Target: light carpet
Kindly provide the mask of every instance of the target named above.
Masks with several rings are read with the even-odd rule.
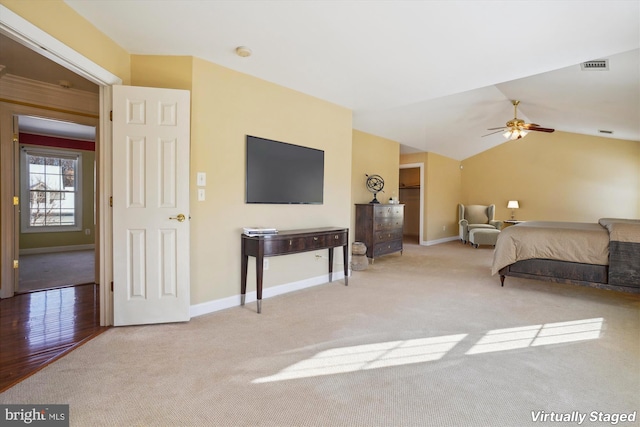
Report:
[[[545,414],[586,414],[583,426],[611,425],[590,420],[591,413],[626,414],[639,410],[640,370],[640,297],[611,291],[508,277],[502,289],[498,277],[490,275],[492,248],[473,249],[456,241],[428,247],[406,245],[404,253],[378,258],[367,270],[354,272],[346,288],[342,280],[264,300],[261,314],[255,313],[255,303],[194,318],[189,323],[113,328],[0,395],[0,403],[70,403],[71,425],[78,426],[258,426],[498,426],[559,425],[556,421],[538,422]]]
[[[18,292],[28,292],[59,287],[90,283],[95,283],[95,250],[80,250],[78,251],[71,251],[24,255],[20,256],[19,283]]]

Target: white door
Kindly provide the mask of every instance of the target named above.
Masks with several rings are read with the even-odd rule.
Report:
[[[126,86],[113,86],[113,220],[114,326],[188,321],[190,301],[189,210],[190,91]]]

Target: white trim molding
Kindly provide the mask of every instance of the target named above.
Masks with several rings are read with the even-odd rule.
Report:
[[[315,277],[295,282],[284,284],[263,289],[263,300],[269,298],[279,295],[288,293],[315,286],[327,284],[345,286],[340,283],[336,283],[336,280],[344,279],[344,272],[333,272],[333,281],[329,283],[329,278],[328,274]],[[238,306],[242,303],[240,294],[224,298],[190,306],[190,317],[195,317]],[[256,301],[257,297],[256,291],[246,292],[246,297],[245,304]]]
[[[98,117],[99,94],[70,88],[66,89],[57,85],[33,80],[9,74],[6,74],[2,79],[2,83],[0,86],[0,98],[8,99],[21,102],[42,106],[81,113]]]

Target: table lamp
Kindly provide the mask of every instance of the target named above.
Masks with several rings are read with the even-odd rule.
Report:
[[[515,216],[515,209],[518,209],[519,207],[519,202],[516,200],[509,200],[508,203],[507,208],[512,209],[512,210],[511,220],[514,220]]]

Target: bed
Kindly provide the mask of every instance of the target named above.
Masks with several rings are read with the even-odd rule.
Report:
[[[607,218],[602,218],[596,223],[552,222],[525,222],[503,229],[500,234],[495,247],[492,269],[492,275],[499,274],[502,286],[507,276],[574,284],[633,293],[640,293],[640,220]]]

